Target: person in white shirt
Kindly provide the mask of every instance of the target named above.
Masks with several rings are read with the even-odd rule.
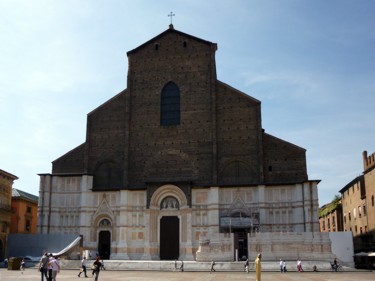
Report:
[[[79,278],[82,272],[83,272],[86,278],[87,276],[88,278],[87,274],[87,270],[86,272],[87,267],[85,266],[87,266],[87,262],[86,257],[83,257],[82,261],[81,262],[81,268],[82,268],[79,274],[78,275]]]
[[[49,264],[48,262],[50,268],[51,268],[52,273],[50,277],[51,278],[52,276],[52,281],[56,281],[56,277],[58,272],[60,271],[60,267],[59,263],[57,259],[51,255],[49,260]]]

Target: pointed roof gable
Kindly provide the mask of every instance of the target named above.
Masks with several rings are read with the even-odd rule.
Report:
[[[133,54],[135,53],[147,45],[148,45],[154,42],[168,34],[172,34],[172,33],[184,36],[185,37],[195,40],[208,45],[214,45],[217,49],[217,44],[215,43],[210,42],[188,34],[174,29],[172,24],[171,26],[170,24],[170,28],[151,39],[134,49],[127,52],[127,55]]]

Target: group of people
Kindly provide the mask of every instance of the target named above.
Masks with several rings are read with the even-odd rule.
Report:
[[[97,256],[92,266],[92,278],[95,274],[95,280],[98,280],[98,278],[100,270],[105,270],[103,259],[101,262],[99,256]],[[78,277],[81,277],[81,274],[84,273],[84,276],[87,277],[87,260],[85,255],[81,261],[81,267]]]
[[[280,260],[279,262],[280,272],[287,272],[286,261],[281,259]],[[297,264],[297,270],[298,272],[302,272],[303,271],[302,264],[301,260],[298,257]]]
[[[48,281],[56,281],[56,277],[60,270],[60,265],[57,257],[54,257],[53,254],[44,253],[40,261],[39,266],[39,270],[41,273],[41,281],[44,281],[44,277]],[[99,256],[97,256],[92,266],[92,276],[96,275],[95,276],[95,281],[98,281],[99,274],[100,270],[104,270],[104,263],[101,262]],[[86,278],[87,276],[87,260],[85,256],[81,261],[81,268],[78,277],[83,273]],[[21,271],[23,265],[21,261]]]
[[[246,259],[244,264],[244,268],[245,272],[249,273],[249,259]],[[212,272],[216,272],[215,267],[216,264],[214,260],[212,260],[210,266],[210,273]]]
[[[41,273],[41,281],[44,281],[44,277],[48,281],[56,281],[56,276],[60,270],[60,266],[59,262],[56,257],[51,254],[45,253],[42,257],[39,264],[39,269]],[[100,270],[104,270],[104,263],[100,261],[100,257],[97,256],[92,266],[92,276],[96,275],[95,276],[95,281],[98,281],[99,274]],[[261,264],[261,254],[258,255],[255,261],[255,268],[256,272],[257,280],[260,280]],[[81,261],[81,268],[78,277],[80,277],[83,272],[86,278],[87,276],[87,260],[85,256]],[[281,272],[287,272],[286,264],[285,260],[280,259],[279,265]],[[297,264],[297,271],[302,272],[303,270],[301,261],[298,257]],[[210,268],[210,272],[215,272],[215,266],[216,264],[212,259]],[[244,266],[247,273],[249,272],[249,261],[250,260],[246,259]],[[332,264],[331,264],[333,269],[337,271],[338,264],[336,258]],[[24,260],[22,260],[21,265],[21,271],[24,270],[25,264]],[[184,271],[184,264],[182,260],[181,262],[180,271]],[[177,260],[175,260],[175,272],[177,269]],[[318,271],[315,265],[314,267],[314,271]]]
[[[41,259],[39,265],[39,270],[41,273],[41,280],[44,281],[44,277],[47,281],[56,281],[56,279],[57,275],[60,270],[60,265],[58,259],[51,253],[44,253],[44,254]],[[22,264],[21,262],[21,266],[22,268]]]
[[[286,263],[286,261],[281,259],[280,260],[279,264],[280,268],[280,271],[283,272],[287,272]]]

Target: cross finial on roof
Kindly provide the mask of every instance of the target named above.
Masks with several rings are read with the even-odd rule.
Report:
[[[171,22],[170,23],[172,26],[172,17],[176,15],[172,12],[171,11],[169,15],[168,13],[168,17],[170,17]]]

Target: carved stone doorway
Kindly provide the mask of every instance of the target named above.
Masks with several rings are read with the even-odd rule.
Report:
[[[101,258],[102,259],[110,259],[111,249],[111,235],[110,231],[100,231],[99,234],[99,238],[98,249],[99,255]]]
[[[179,241],[179,218],[176,216],[163,216],[160,221],[160,260],[174,260],[179,258],[179,246],[180,248]]]
[[[248,242],[246,229],[239,229],[234,232],[234,249],[237,250],[238,250],[238,259],[241,260],[246,260],[244,259],[248,258]]]

